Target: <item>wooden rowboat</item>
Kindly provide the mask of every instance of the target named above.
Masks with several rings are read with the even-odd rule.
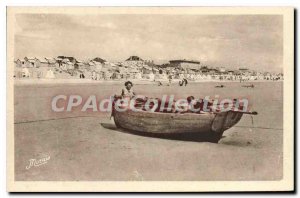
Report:
[[[232,127],[239,122],[243,115],[244,114],[258,114],[255,112],[251,112],[231,111],[216,113],[207,112],[198,114],[194,113],[172,113],[152,112],[140,110],[138,111],[127,110],[123,112],[118,111],[114,111],[113,115],[116,126],[120,128],[134,132],[139,132],[144,134],[155,135],[168,135],[172,136],[188,134],[199,134],[203,135],[204,140],[217,143],[222,137],[224,131]]]

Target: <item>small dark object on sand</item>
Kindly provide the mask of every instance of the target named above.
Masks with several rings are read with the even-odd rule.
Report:
[[[251,88],[254,88],[254,85],[252,84],[250,85],[245,85],[241,87]]]
[[[226,86],[222,85],[218,85],[214,87],[218,88],[224,88]]]

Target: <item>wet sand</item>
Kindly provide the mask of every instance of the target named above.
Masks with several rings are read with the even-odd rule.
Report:
[[[255,88],[240,87],[249,83],[223,83],[226,88],[214,88],[222,83],[207,82],[203,83],[191,83],[186,87],[180,87],[176,84],[169,86],[159,86],[148,84],[135,85],[134,90],[140,94],[155,97],[161,97],[161,93],[168,94],[173,94],[178,98],[185,98],[190,95],[200,98],[218,95],[222,98],[236,98],[247,97],[252,105],[251,109],[259,112],[257,116],[244,115],[241,121],[234,127],[224,132],[224,136],[218,144],[197,141],[175,140],[148,137],[131,134],[115,128],[113,121],[109,119],[109,113],[91,112],[81,112],[79,107],[75,111],[55,113],[51,112],[51,100],[53,96],[60,94],[68,95],[77,94],[85,98],[89,95],[96,95],[99,100],[119,92],[124,85],[116,83],[111,85],[98,83],[90,84],[57,84],[15,85],[15,112],[14,118],[15,136],[15,180],[48,181],[114,181],[118,180],[181,181],[237,180],[280,180],[282,176],[283,102],[283,82],[254,82]],[[26,169],[30,159],[39,159],[46,156],[50,156],[50,161],[40,166]]]

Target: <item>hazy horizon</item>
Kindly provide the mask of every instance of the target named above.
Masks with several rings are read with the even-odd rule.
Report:
[[[204,65],[236,69],[240,67],[263,71],[282,72],[283,62],[283,21],[282,16],[276,15],[215,15],[211,16],[205,15],[87,15],[48,14],[17,14],[15,28],[15,58],[22,58],[26,56],[39,57],[56,57],[60,55],[73,56],[83,60],[89,58],[99,57],[111,62],[122,61],[133,55],[152,60],[158,64],[165,63],[173,59],[181,59],[198,60]]]

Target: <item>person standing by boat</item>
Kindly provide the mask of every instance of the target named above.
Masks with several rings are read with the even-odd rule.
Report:
[[[132,98],[136,95],[132,88],[133,87],[133,83],[130,81],[126,81],[124,85],[125,85],[125,89],[124,87],[122,90],[121,96],[124,98]]]

